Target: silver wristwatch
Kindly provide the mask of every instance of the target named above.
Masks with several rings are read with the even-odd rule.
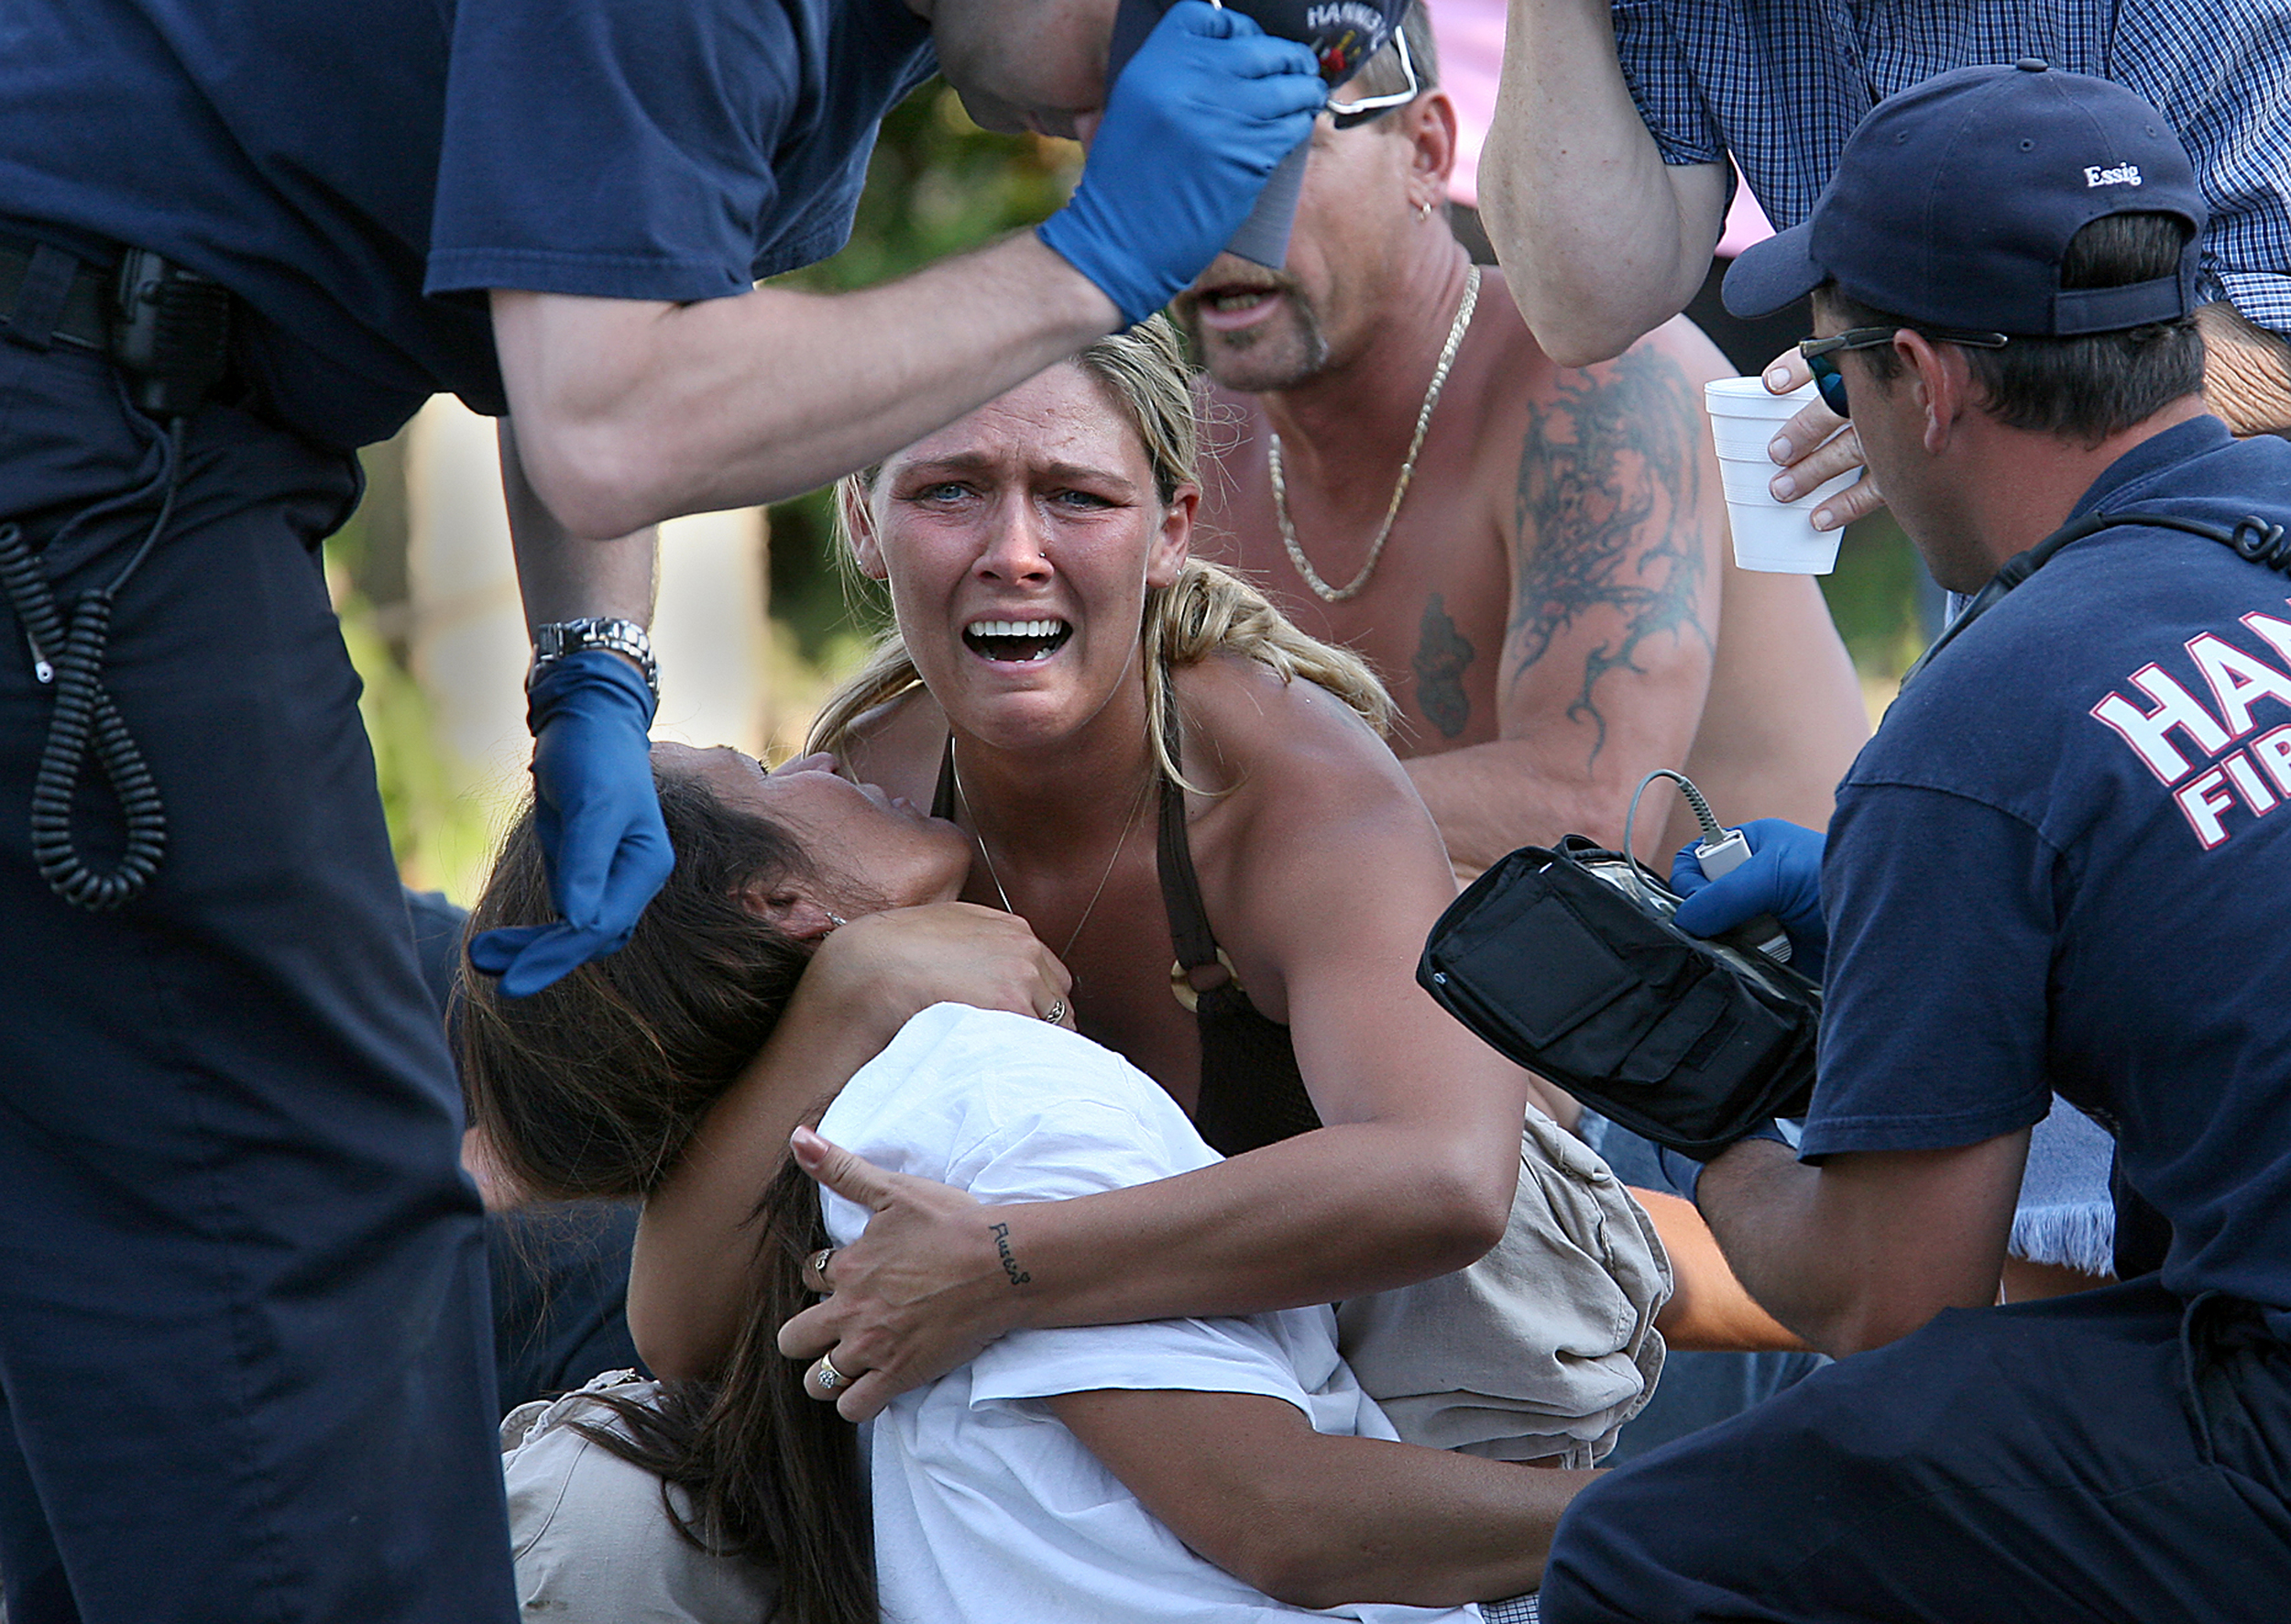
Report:
[[[526,679],[528,687],[550,664],[568,654],[589,649],[604,649],[624,655],[638,665],[657,704],[660,697],[658,665],[645,628],[629,620],[593,617],[540,625],[532,630],[533,656]]]

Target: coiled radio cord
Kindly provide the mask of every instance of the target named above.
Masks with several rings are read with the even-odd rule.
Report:
[[[142,893],[164,859],[168,839],[166,816],[157,783],[102,679],[114,603],[150,552],[172,515],[182,469],[185,417],[175,415],[159,441],[159,473],[127,499],[140,504],[156,486],[161,492],[159,512],[137,551],[107,586],[81,595],[66,624],[40,563],[16,524],[0,525],[0,581],[30,647],[36,676],[55,689],[54,711],[34,781],[30,819],[31,850],[41,877],[65,901],[95,913],[116,909]],[[121,856],[107,871],[98,872],[82,859],[72,828],[72,803],[92,747],[122,811],[126,838]]]

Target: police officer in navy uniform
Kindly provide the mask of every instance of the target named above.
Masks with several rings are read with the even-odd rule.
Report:
[[[1771,911],[1809,948],[1828,922],[1827,1002],[1812,1110],[1794,1149],[1778,1130],[1730,1147],[1699,1171],[1696,1200],[1748,1289],[1838,1363],[1748,1413],[1617,1471],[1576,1499],[1556,1534],[1542,1605],[1551,1621],[2280,1619],[2291,1585],[2291,935],[2282,925],[2291,835],[2291,448],[2273,438],[2237,443],[2200,399],[2203,346],[2190,318],[2202,199],[2169,126],[2131,91],[2029,61],[1948,73],[1880,104],[1857,131],[1810,222],[1746,253],[1728,277],[1729,306],[1757,315],[1812,291],[1817,333],[1803,347],[1905,528],[1944,586],[1981,594],[1910,679],[1843,784],[1828,838],[1753,824],[1754,858],[1715,883],[1683,863],[1681,925],[1708,932]],[[1992,1307],[2030,1130],[2055,1090],[2114,1132],[2121,1183],[2169,1226],[2154,1256],[2119,1256],[2120,1283],[2055,1300]]]
[[[442,389],[497,416],[527,610],[535,630],[534,773],[564,922],[478,948],[480,963],[526,991],[620,943],[670,861],[649,782],[651,526],[669,515],[787,497],[903,445],[1163,302],[1209,262],[1325,96],[1310,50],[1199,0],[1170,6],[1108,93],[1109,0],[27,0],[0,26],[0,1576],[11,1621],[509,1619],[515,1608],[503,1523],[477,1200],[455,1162],[460,1106],[416,959],[316,546],[358,500],[356,446],[387,436]],[[842,245],[880,117],[938,65],[984,125],[1094,137],[1075,198],[1043,227],[885,288],[833,299],[751,285]]]

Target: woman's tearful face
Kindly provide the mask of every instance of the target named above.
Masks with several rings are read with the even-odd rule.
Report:
[[[958,728],[1004,749],[1057,742],[1088,725],[1138,672],[1146,589],[1171,583],[1184,561],[1196,493],[1186,486],[1165,506],[1155,488],[1151,465],[1133,424],[1081,368],[1059,365],[888,460],[879,475],[855,538],[861,568],[889,583],[900,631],[926,685]]]

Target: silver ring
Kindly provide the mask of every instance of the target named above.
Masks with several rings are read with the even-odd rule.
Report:
[[[816,1275],[823,1285],[827,1284],[827,1271],[836,1249],[831,1247],[823,1249],[813,1256],[808,1264],[808,1271]]]
[[[821,1390],[831,1392],[843,1386],[849,1385],[850,1379],[834,1366],[828,1355],[824,1355],[819,1358],[817,1379]]]
[[[1067,1013],[1067,1005],[1063,998],[1056,998],[1048,1012],[1039,1017],[1047,1024],[1059,1025],[1063,1020]]]

